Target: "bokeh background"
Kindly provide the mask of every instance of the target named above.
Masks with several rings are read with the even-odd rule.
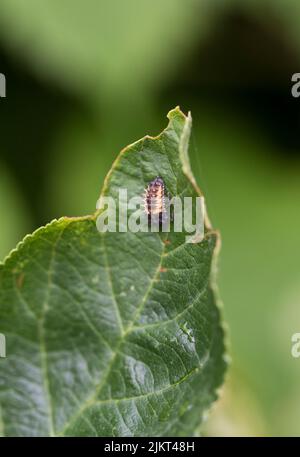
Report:
[[[291,75],[300,71],[300,4],[297,0],[28,0],[0,0],[0,72],[6,75],[7,97],[0,100],[0,258],[4,258],[23,236],[56,217],[88,214],[94,211],[103,179],[121,148],[147,133],[156,134],[166,126],[166,113],[178,104],[185,111],[192,110],[194,125],[191,153],[195,175],[206,196],[210,217],[222,235],[222,249],[219,267],[219,285],[229,329],[232,363],[220,401],[215,404],[204,426],[204,435],[300,435],[300,360],[291,357],[291,336],[300,329],[300,100],[291,96]]]

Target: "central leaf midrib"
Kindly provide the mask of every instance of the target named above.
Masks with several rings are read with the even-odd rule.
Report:
[[[50,387],[49,372],[47,353],[46,341],[45,334],[46,329],[45,326],[45,318],[47,313],[51,295],[52,279],[54,271],[54,266],[55,256],[57,251],[57,247],[68,225],[65,226],[59,233],[54,243],[52,248],[48,274],[48,286],[46,292],[45,299],[43,303],[41,316],[37,320],[38,332],[38,336],[40,343],[40,347],[41,369],[43,379],[45,396],[46,401],[48,406],[49,416],[49,436],[55,436],[55,432],[52,399]]]
[[[137,308],[132,320],[127,327],[125,331],[122,333],[119,341],[115,348],[110,361],[107,369],[99,383],[98,386],[95,387],[96,391],[90,398],[85,401],[79,409],[68,421],[62,428],[62,431],[58,433],[59,436],[64,435],[65,431],[79,418],[83,411],[97,402],[97,398],[101,392],[104,385],[110,374],[111,370],[116,358],[119,353],[118,351],[120,347],[125,341],[131,330],[135,324],[141,313],[144,305],[153,287],[155,280],[159,273],[162,263],[165,246],[166,245],[162,244],[162,250],[159,256],[159,260],[158,265],[151,280],[147,289],[142,299],[140,304]],[[105,232],[101,236],[103,247],[105,250]]]

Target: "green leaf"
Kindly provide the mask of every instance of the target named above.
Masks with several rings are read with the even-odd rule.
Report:
[[[99,233],[96,227],[96,215],[78,218],[63,218],[44,227],[27,237],[0,267],[0,332],[7,337],[7,359],[0,359],[0,433],[5,436],[151,436],[190,435],[196,430],[205,411],[216,398],[216,388],[222,384],[225,367],[223,332],[212,283],[212,274],[218,236],[207,224],[204,240],[197,244],[185,243],[185,233]],[[195,196],[199,193],[190,170],[187,153],[191,120],[177,108],[169,113],[169,126],[157,137],[146,137],[123,150],[105,180],[102,195],[116,196],[119,188],[127,188],[129,197],[141,194],[149,181],[159,174],[163,177],[167,188],[172,195]]]

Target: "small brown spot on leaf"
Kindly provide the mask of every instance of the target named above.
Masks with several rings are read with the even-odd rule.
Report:
[[[167,272],[167,268],[163,267],[161,267],[160,270],[160,272]]]
[[[165,241],[164,239],[164,244],[167,245],[171,244],[170,240],[166,239]]]
[[[16,285],[18,289],[22,288],[24,281],[24,273],[21,273],[21,275],[20,273],[16,279]]]

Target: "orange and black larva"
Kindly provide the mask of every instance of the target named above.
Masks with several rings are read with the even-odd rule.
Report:
[[[159,218],[160,223],[167,215],[165,200],[165,187],[163,179],[161,177],[157,177],[150,182],[145,190],[144,199],[144,207],[145,211],[148,215],[149,219],[153,218]]]

